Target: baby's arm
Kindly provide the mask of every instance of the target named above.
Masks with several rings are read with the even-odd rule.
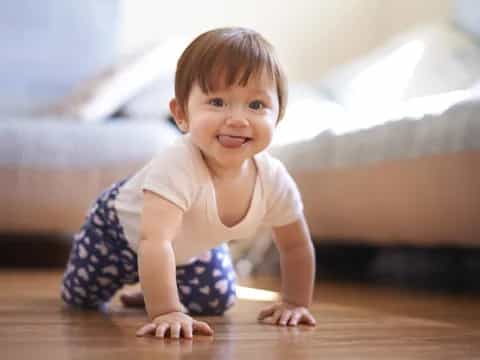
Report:
[[[282,281],[282,302],[274,305],[262,311],[259,316],[260,320],[270,318],[268,322],[281,325],[290,325],[294,326],[300,323],[305,323],[311,325],[315,325],[315,320],[307,308],[311,305],[313,292],[315,271],[315,258],[313,246],[311,242],[308,227],[303,216],[291,224],[274,228],[274,239],[280,254],[281,273]]]
[[[206,323],[195,321],[184,313],[184,308],[179,299],[176,283],[176,267],[174,254],[172,246],[172,242],[182,221],[183,212],[179,207],[150,191],[144,191],[144,200],[141,224],[141,233],[138,251],[139,275],[142,288],[144,295],[146,308],[150,322],[139,330],[138,335],[155,334],[159,337],[164,337],[169,329],[171,337],[180,337],[180,331],[184,337],[192,337],[193,330],[198,330],[204,334],[211,335],[212,331]]]

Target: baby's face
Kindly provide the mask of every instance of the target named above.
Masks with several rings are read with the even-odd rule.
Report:
[[[260,76],[250,78],[246,86],[235,85],[204,94],[198,84],[193,85],[188,101],[186,118],[188,126],[188,131],[191,135],[192,140],[200,149],[204,155],[207,162],[211,161],[224,167],[242,165],[245,160],[249,159],[266,148],[271,142],[279,113],[279,104],[275,82],[265,73]]]

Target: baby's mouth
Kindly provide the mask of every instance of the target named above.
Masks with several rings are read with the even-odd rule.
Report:
[[[240,147],[247,142],[251,140],[251,138],[242,136],[226,135],[218,135],[217,138],[220,143],[224,146],[228,148],[235,148]]]

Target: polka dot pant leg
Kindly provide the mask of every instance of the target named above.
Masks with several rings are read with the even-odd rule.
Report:
[[[74,236],[73,243],[68,263],[64,274],[61,295],[64,302],[70,305],[87,308],[98,308],[113,297],[116,291],[125,284],[138,282],[137,256],[129,246],[124,236],[115,211],[113,207],[113,201],[118,193],[118,187],[123,183],[119,183],[106,191],[99,197],[90,212],[80,232]]]
[[[177,267],[177,282],[180,300],[192,315],[221,315],[234,304],[236,297],[235,285],[236,279],[227,244],[222,245],[213,249],[198,257],[190,264]]]

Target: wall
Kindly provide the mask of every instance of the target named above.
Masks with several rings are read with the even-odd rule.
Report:
[[[184,35],[190,38],[213,27],[233,25],[252,27],[264,34],[277,48],[291,80],[308,80],[317,79],[335,64],[345,62],[380,44],[393,35],[420,23],[435,21],[448,18],[452,0],[318,0],[298,0],[294,2],[286,0],[244,0],[240,2],[217,0],[189,1],[185,0],[176,0],[169,3],[149,0],[124,0],[124,25],[121,37],[125,52],[157,39],[161,40],[173,35]]]

